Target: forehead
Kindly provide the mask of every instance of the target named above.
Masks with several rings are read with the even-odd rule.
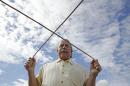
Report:
[[[65,44],[70,45],[70,42],[67,40],[63,40],[61,41],[60,41],[59,45]]]

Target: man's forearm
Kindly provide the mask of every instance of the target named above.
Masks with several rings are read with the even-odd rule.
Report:
[[[91,74],[90,74],[88,79],[86,80],[86,84],[83,86],[95,86],[96,80],[96,76]]]
[[[35,76],[33,72],[29,73],[28,72],[29,80],[29,86],[38,86],[38,84]]]

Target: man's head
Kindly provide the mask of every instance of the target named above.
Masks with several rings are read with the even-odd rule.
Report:
[[[64,39],[66,40],[61,40],[58,46],[57,51],[60,59],[65,60],[69,59],[70,57],[71,59],[72,53],[72,47],[69,41],[70,40]]]

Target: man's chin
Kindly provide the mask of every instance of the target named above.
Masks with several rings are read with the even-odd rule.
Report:
[[[60,59],[65,60],[69,59],[69,57],[63,56],[61,56]]]

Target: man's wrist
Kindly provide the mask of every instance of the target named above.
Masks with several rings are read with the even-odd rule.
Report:
[[[28,70],[28,74],[30,75],[34,75],[34,70]]]
[[[96,70],[91,70],[90,74],[88,75],[91,77],[92,77],[96,78],[98,75],[99,74],[94,71]]]

